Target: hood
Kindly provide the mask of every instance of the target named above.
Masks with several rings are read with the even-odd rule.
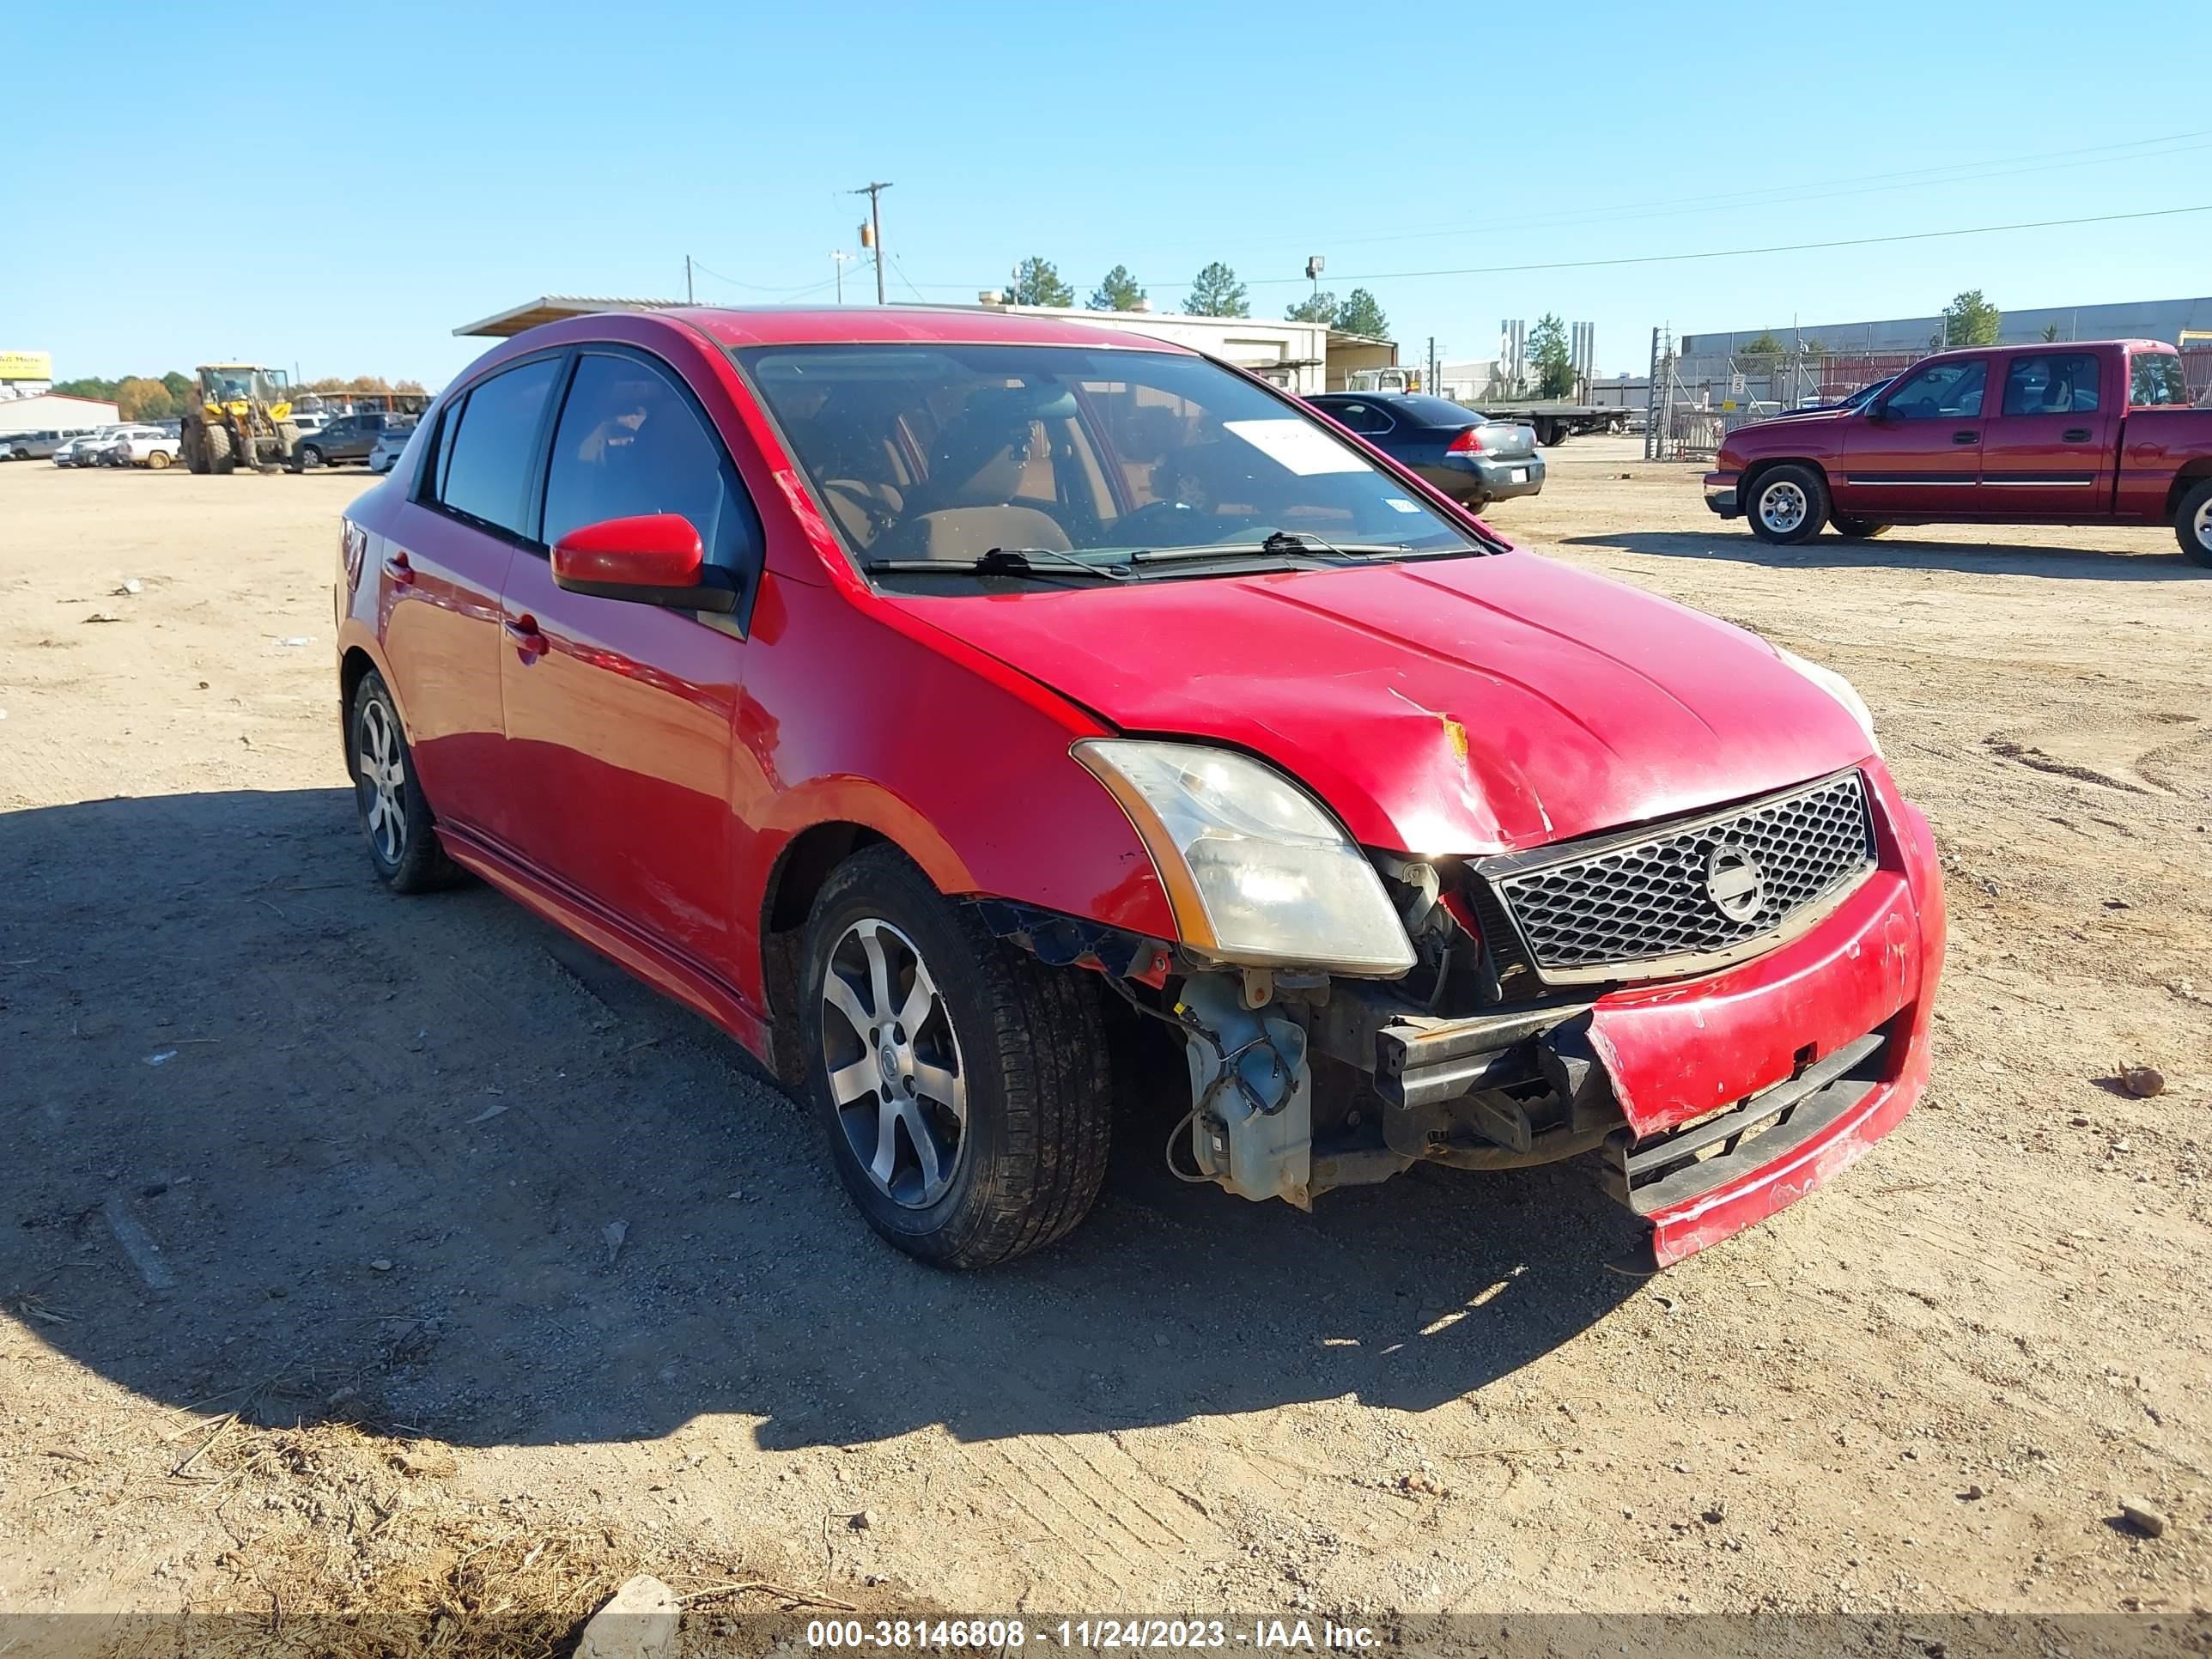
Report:
[[[1053,688],[1126,733],[1209,739],[1261,755],[1326,800],[1362,844],[1417,854],[1468,854],[1523,848],[1727,803],[1821,775],[1866,757],[1870,747],[1854,718],[1745,631],[1625,585],[1517,550],[1497,556],[1233,578],[1176,580],[988,597],[896,598],[889,602]]]

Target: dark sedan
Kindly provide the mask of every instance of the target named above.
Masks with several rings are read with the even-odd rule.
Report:
[[[1531,427],[1508,420],[1492,420],[1480,412],[1438,397],[1416,393],[1324,393],[1306,401],[1464,504],[1479,508],[1498,500],[1540,493],[1546,467]]]
[[[412,429],[416,417],[411,415],[371,411],[337,417],[315,432],[302,434],[295,452],[295,467],[309,470],[346,462],[366,462],[380,435]]]

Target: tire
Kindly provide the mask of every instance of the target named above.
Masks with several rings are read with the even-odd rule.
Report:
[[[2201,481],[2185,493],[2178,506],[2174,522],[2177,538],[2184,556],[2197,566],[2212,569],[2212,477]]]
[[[301,470],[317,470],[326,465],[323,452],[318,446],[311,443],[301,445],[295,452]]]
[[[348,718],[347,757],[354,775],[357,807],[372,866],[379,879],[394,893],[415,894],[451,884],[459,873],[437,840],[434,817],[422,790],[395,704],[379,672],[370,670],[357,686]]]
[[[799,1021],[809,1095],[838,1178],[869,1225],[890,1243],[924,1261],[969,1269],[1005,1262],[1065,1236],[1091,1211],[1103,1180],[1110,1138],[1113,1088],[1097,994],[1080,971],[1049,969],[988,933],[971,909],[953,905],[894,847],[867,847],[833,871],[816,901],[802,940]],[[882,1182],[870,1168],[887,1150],[891,1171]],[[880,992],[873,964],[878,951],[884,964]]]
[[[1809,540],[1819,532],[1829,517],[1829,496],[1823,479],[1813,468],[1796,464],[1785,464],[1759,473],[1745,514],[1755,537],[1777,545],[1793,545]]]
[[[151,470],[166,470],[172,463],[172,458],[167,452],[157,449],[149,453],[145,465]]]
[[[236,463],[231,434],[228,428],[210,423],[204,428],[208,459],[208,471],[215,474],[228,475],[234,471]]]
[[[1565,440],[1567,434],[1563,423],[1554,421],[1548,421],[1538,425],[1535,429],[1539,445],[1547,447],[1556,447]]]
[[[1831,517],[1830,525],[1838,536],[1845,539],[1857,540],[1875,538],[1886,534],[1893,526],[1850,515],[1837,514]]]

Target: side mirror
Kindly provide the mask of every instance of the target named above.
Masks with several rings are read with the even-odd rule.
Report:
[[[1885,400],[1879,398],[1868,402],[1862,412],[1865,419],[1876,423],[1885,423],[1889,418]]]
[[[577,527],[562,538],[550,551],[555,585],[568,592],[686,610],[732,612],[738,605],[738,584],[728,571],[705,564],[702,538],[689,520],[679,514],[660,514],[606,520]]]

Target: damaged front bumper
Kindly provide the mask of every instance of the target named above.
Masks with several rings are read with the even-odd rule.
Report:
[[[1841,1173],[1905,1115],[1927,1082],[1932,1003],[1943,957],[1945,919],[1940,875],[1927,820],[1874,768],[1875,866],[1818,925],[1758,956],[1701,976],[1510,1003],[1468,1018],[1427,1016],[1375,981],[1221,970],[1181,960],[1175,948],[997,907],[996,928],[1042,956],[1168,990],[1155,1016],[1181,1028],[1193,1087],[1187,1146],[1197,1174],[1243,1196],[1308,1205],[1321,1191],[1385,1180],[1421,1161],[1496,1171],[1598,1152],[1606,1188],[1649,1224],[1655,1260],[1663,1267],[1761,1219]],[[1331,1084],[1355,1106],[1333,1113],[1322,1105]]]

